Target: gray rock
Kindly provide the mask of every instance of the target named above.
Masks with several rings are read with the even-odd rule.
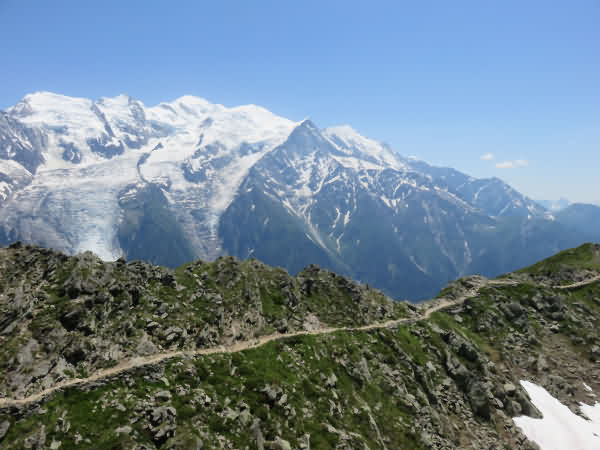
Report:
[[[515,385],[511,383],[505,383],[503,387],[504,391],[507,395],[512,396],[514,395],[517,389]]]
[[[258,450],[264,450],[265,440],[261,430],[260,423],[260,419],[256,418],[258,419],[255,419],[251,427],[251,431],[253,434],[254,439],[256,443],[257,449]]]
[[[249,410],[247,409],[243,409],[239,414],[239,419],[240,423],[244,426],[247,426],[252,418],[252,416]]]
[[[522,307],[520,303],[515,302],[511,302],[511,303],[507,305],[507,309],[512,313],[513,317],[518,317],[524,314],[526,310]]]
[[[287,394],[283,394],[277,403],[281,406],[284,406],[287,402],[288,397]]]
[[[267,385],[260,391],[265,393],[271,402],[275,402],[279,396],[282,392],[283,391],[279,388],[268,385]]]
[[[325,382],[325,386],[330,388],[335,387],[337,382],[337,378],[333,372],[326,380]]]
[[[159,401],[167,401],[171,399],[172,397],[171,393],[168,391],[159,391],[159,392],[155,394],[155,398]]]
[[[45,447],[46,439],[45,427],[43,424],[40,429],[29,435],[24,441],[24,447],[27,449],[36,449]]]
[[[160,327],[160,324],[154,321],[150,321],[146,326],[147,329],[150,330]]]
[[[423,431],[420,436],[421,440],[423,444],[426,448],[433,448],[434,444],[431,434],[425,431]]]
[[[472,409],[475,414],[485,419],[490,419],[490,399],[491,395],[485,383],[481,381],[476,381],[470,386],[468,394],[469,401]]]
[[[516,399],[521,408],[522,413],[530,417],[537,418],[542,418],[541,413],[537,409],[531,402],[525,393],[517,390]]]
[[[0,424],[0,443],[2,440],[6,435],[9,429],[11,424],[10,423],[7,419]]]
[[[224,417],[229,420],[235,420],[239,417],[240,413],[237,411],[233,410],[230,408],[226,408],[223,414]]]
[[[537,360],[536,365],[537,371],[541,372],[546,371],[549,369],[547,361],[544,355],[540,354]]]
[[[364,379],[368,382],[370,382],[372,378],[372,376],[369,369],[367,361],[363,356],[360,360],[357,368]]]
[[[115,432],[118,434],[130,434],[132,431],[132,427],[128,425],[126,425],[116,429]]]
[[[171,407],[161,406],[162,407],[157,407],[150,410],[150,416],[152,424],[157,425],[169,420],[176,416],[176,412],[175,408]]]
[[[153,433],[153,440],[156,442],[161,442],[175,435],[176,426],[172,424],[163,424],[156,429]]]
[[[166,335],[173,334],[178,335],[182,335],[184,331],[183,329],[177,326],[173,326],[168,328],[167,329],[165,332]]]
[[[281,438],[282,437],[277,437],[274,441],[270,442],[271,448],[274,450],[292,450],[289,442]]]
[[[448,353],[447,354],[446,366],[449,375],[463,391],[466,389],[472,377],[471,372],[461,363],[457,359],[453,357]]]
[[[300,438],[299,443],[299,449],[302,450],[309,450],[311,449],[310,444],[310,433],[306,433]]]
[[[510,400],[507,405],[507,412],[508,412],[510,416],[517,416],[521,414],[522,410],[520,403],[517,402],[513,400]]]
[[[137,346],[136,350],[138,355],[142,356],[154,354],[158,352],[158,349],[154,343],[150,339],[148,335],[144,332]]]
[[[437,370],[435,366],[431,361],[427,361],[426,365],[427,371],[433,374],[437,373]]]

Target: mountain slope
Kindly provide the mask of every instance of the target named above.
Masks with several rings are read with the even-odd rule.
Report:
[[[523,416],[541,417],[520,379],[542,387],[574,411],[597,402],[592,393],[600,388],[598,325],[600,321],[600,246],[587,244],[495,281],[476,276],[458,280],[418,309],[391,301],[375,291],[314,267],[294,278],[256,262],[222,258],[211,264],[197,262],[172,271],[142,263],[103,263],[91,254],[69,257],[43,249],[17,245],[0,251],[0,296],[4,375],[0,383],[1,396],[19,399],[48,388],[46,397],[23,401],[0,399],[0,445],[11,448],[30,447],[101,448],[383,448],[534,448],[515,424],[523,423]],[[57,383],[77,376],[83,379],[69,387],[51,390]],[[258,345],[256,338],[276,329],[281,333]],[[126,366],[138,355],[146,355],[147,364]],[[580,410],[595,413],[590,405]],[[386,325],[387,318],[399,319]]]
[[[295,274],[313,262],[375,286],[397,298],[423,299],[434,294],[448,281],[473,272],[491,276],[519,268],[562,249],[580,244],[585,239],[571,222],[558,226],[543,208],[497,179],[475,179],[450,168],[440,168],[402,157],[383,144],[360,135],[348,125],[321,130],[309,120],[296,123],[253,105],[230,108],[188,95],[150,108],[126,95],[94,101],[42,92],[29,95],[0,116],[0,244],[7,245],[19,239],[72,254],[92,250],[104,260],[139,259],[174,267],[198,257],[209,261],[226,254],[244,258],[253,256]]]
[[[576,203],[568,206],[555,214],[556,220],[566,226],[576,230],[585,235],[587,239],[596,241],[600,240],[600,207],[589,204]]]
[[[559,198],[561,199],[555,201],[549,200],[538,200],[537,203],[549,210],[553,212],[558,212],[567,207],[572,203],[568,200],[563,198]]]
[[[282,265],[293,273],[312,261],[373,285],[395,296],[403,295],[415,299],[434,295],[441,285],[463,274],[476,273],[492,276],[528,264],[549,254],[579,243],[579,237],[545,217],[542,209],[498,180],[476,180],[452,169],[434,168],[418,161],[412,163],[419,171],[397,157],[376,142],[369,141],[344,127],[343,140],[331,129],[322,134],[310,121],[304,121],[292,132],[287,140],[264,157],[250,170],[236,197],[221,218],[221,233],[225,250],[242,258],[254,256],[269,263]]]

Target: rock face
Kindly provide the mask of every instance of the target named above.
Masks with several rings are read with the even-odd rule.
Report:
[[[308,120],[296,123],[252,105],[229,108],[189,96],[150,108],[126,95],[92,101],[38,91],[0,114],[0,246],[20,240],[73,254],[91,250],[105,260],[139,259],[173,268],[197,258],[212,260],[225,254],[243,258],[254,257],[272,265],[281,266],[295,275],[312,263],[379,288],[395,298],[423,299],[434,295],[447,282],[472,272],[494,277],[598,236],[587,223],[598,214],[563,214],[555,220],[542,207],[497,179],[476,179],[449,168],[440,168],[400,156],[383,144],[365,137],[348,127],[319,128]]]
[[[587,245],[563,253],[495,282],[479,277],[459,280],[445,288],[440,298],[417,308],[393,301],[373,289],[313,266],[296,277],[254,261],[221,258],[213,263],[193,262],[174,271],[142,263],[105,263],[89,253],[71,257],[36,247],[17,245],[0,251],[0,340],[2,347],[0,397],[25,398],[75,377],[91,378],[20,405],[0,400],[0,446],[11,448],[97,447],[102,448],[258,448],[266,449],[355,448],[413,448],[417,449],[496,448],[534,449],[510,419],[518,415],[540,416],[519,381],[534,381],[576,412],[580,401],[594,402],[589,390],[600,390],[600,369],[596,361],[600,340],[597,331],[600,321],[600,246]],[[173,352],[179,349],[190,351],[121,371],[118,364],[155,352]],[[242,351],[234,345],[277,332],[291,335]],[[395,326],[360,330],[347,328],[383,322],[392,318],[406,319]],[[312,335],[292,335],[308,324]],[[116,370],[100,378],[93,375],[112,366]],[[201,348],[215,349],[202,355],[190,352]],[[321,331],[326,327],[343,327],[334,333]],[[442,301],[445,309],[430,313]]]

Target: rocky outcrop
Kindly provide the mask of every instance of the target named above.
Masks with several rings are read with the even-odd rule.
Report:
[[[175,271],[138,261],[105,263],[89,251],[71,258],[47,249],[16,244],[0,251],[0,278],[2,285],[0,296],[0,339],[6,349],[0,358],[0,397],[30,395],[62,380],[81,376],[116,364],[123,359],[175,349],[195,349],[242,341],[277,331],[283,333],[329,325],[362,325],[378,320],[406,316],[414,313],[404,305],[394,303],[378,292],[313,266],[296,279],[279,269],[273,269],[256,261],[243,262],[226,256],[212,263],[196,262]],[[309,282],[319,287],[307,294],[304,287]]]
[[[103,263],[89,253],[70,258],[41,248],[18,245],[0,251],[0,338],[6,351],[2,354],[2,397],[23,397],[76,376],[88,380],[23,404],[13,403],[0,409],[0,443],[7,447],[46,448],[65,446],[143,448],[260,448],[264,449],[315,448],[413,448],[418,449],[495,448],[535,449],[511,420],[516,416],[540,417],[519,380],[532,380],[577,412],[581,401],[590,401],[588,389],[600,388],[600,371],[596,359],[600,343],[596,331],[600,323],[600,281],[594,281],[567,290],[557,288],[550,275],[538,280],[535,272],[525,271],[495,282],[476,277],[453,282],[432,305],[446,306],[430,315],[391,301],[376,291],[312,265],[295,278],[256,261],[222,257],[213,263],[196,262],[173,271],[143,263]],[[97,379],[89,375],[137,356],[211,347],[206,353],[184,352],[149,363],[111,372]],[[275,333],[290,333],[256,347],[237,348],[236,343]],[[364,329],[356,328],[394,317],[406,318],[392,326]],[[319,327],[338,326],[337,332],[319,333]],[[312,334],[293,335],[307,328]]]

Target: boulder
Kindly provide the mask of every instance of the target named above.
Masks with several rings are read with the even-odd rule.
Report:
[[[475,414],[485,419],[490,419],[490,398],[492,397],[486,384],[481,381],[475,381],[470,387],[467,395],[472,409]]]
[[[10,423],[8,420],[6,420],[1,423],[0,424],[0,443],[6,435],[9,429],[11,424]]]
[[[503,387],[505,393],[509,396],[514,396],[517,390],[516,386],[512,383],[505,383]]]
[[[290,443],[280,437],[278,437],[273,441],[269,442],[270,448],[273,450],[292,450]]]
[[[161,402],[163,402],[171,400],[172,396],[170,392],[168,391],[159,391],[159,392],[155,394],[155,399]]]

